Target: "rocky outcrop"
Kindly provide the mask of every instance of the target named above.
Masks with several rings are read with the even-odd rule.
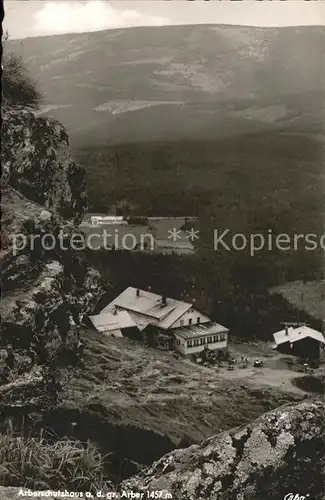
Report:
[[[306,401],[294,406],[285,406],[264,415],[250,425],[238,428],[231,432],[225,432],[189,448],[176,450],[166,455],[143,472],[123,483],[120,489],[140,492],[151,491],[165,491],[161,498],[196,500],[258,500],[270,498],[282,499],[291,493],[300,495],[315,500],[324,500],[325,460],[325,432],[324,403],[320,401]]]
[[[36,117],[32,111],[7,109],[3,116],[2,139],[2,162],[4,170],[4,181],[2,185],[2,238],[1,263],[2,285],[0,347],[2,351],[0,358],[0,378],[4,382],[10,382],[10,374],[4,373],[8,367],[8,356],[11,354],[10,369],[17,374],[27,371],[35,364],[43,364],[50,361],[64,363],[74,358],[79,337],[79,325],[83,314],[92,309],[102,293],[100,275],[83,262],[78,253],[70,244],[71,235],[78,232],[77,225],[86,208],[85,176],[83,170],[73,162],[69,154],[67,134],[63,126],[51,118]]]
[[[3,116],[2,131],[2,165],[4,177],[8,183],[20,192],[27,198],[62,216],[66,220],[73,220],[78,223],[87,208],[86,183],[84,170],[73,161],[69,153],[69,141],[67,131],[58,121],[48,117],[36,117],[33,111],[25,109],[20,110],[7,108]]]
[[[120,484],[116,498],[155,498],[183,500],[257,500],[273,498],[324,500],[325,458],[324,449],[325,428],[324,419],[324,403],[320,401],[309,401],[290,406],[285,406],[264,415],[250,425],[222,433],[197,445],[193,445],[186,449],[178,449],[166,455],[156,462],[152,466]],[[19,498],[22,494],[19,488],[0,488],[0,499]],[[34,492],[27,495],[34,498],[44,498],[45,491],[38,495]]]

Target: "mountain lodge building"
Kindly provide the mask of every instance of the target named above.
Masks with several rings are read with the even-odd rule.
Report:
[[[128,287],[101,311],[99,315],[90,317],[91,321],[97,330],[109,335],[113,334],[109,329],[105,330],[105,318],[108,313],[111,321],[112,317],[121,318],[121,313],[128,314],[122,319],[130,327],[129,332],[134,331],[134,325],[141,334],[143,341],[154,347],[165,350],[174,349],[184,355],[198,354],[206,348],[226,354],[228,346],[228,329],[212,320],[205,314],[200,311],[192,304],[132,287]],[[117,321],[114,329],[119,331],[119,337],[121,330]]]

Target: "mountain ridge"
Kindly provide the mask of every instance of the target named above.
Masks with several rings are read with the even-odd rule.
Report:
[[[316,125],[322,131],[323,111],[319,105],[324,92],[324,76],[322,70],[324,59],[325,27],[304,27],[264,28],[205,24],[200,25],[124,28],[91,32],[48,36],[9,41],[8,48],[21,54],[44,95],[43,115],[49,113],[67,126],[73,147],[100,141],[100,145],[134,142],[204,137],[216,138],[251,131],[279,128],[289,120],[290,126],[307,129]]]
[[[98,30],[81,32],[76,32],[58,33],[46,35],[42,35],[30,36],[22,38],[15,38],[10,41],[21,41],[33,39],[68,36],[79,34],[85,34],[109,32],[117,32],[122,30],[153,29],[175,28],[184,27],[209,27],[232,28],[248,28],[265,30],[269,31],[274,30],[289,30],[304,29],[308,30],[313,29],[319,29],[323,30],[325,28],[323,24],[307,25],[283,26],[279,27],[275,26],[266,26],[248,25],[220,23],[201,23],[197,24],[193,23],[194,24],[174,24],[159,26],[128,26],[116,28],[107,28]]]

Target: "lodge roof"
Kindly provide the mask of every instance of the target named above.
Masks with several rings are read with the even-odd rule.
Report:
[[[187,311],[193,307],[192,303],[188,303],[167,297],[165,305],[163,303],[162,296],[149,291],[139,290],[133,287],[129,287],[125,290],[101,311],[101,314],[108,312],[112,312],[116,306],[122,308],[131,313],[135,313],[147,316],[150,319],[154,319],[156,325],[163,329],[167,329],[180,317]]]
[[[101,313],[97,315],[91,316],[89,318],[92,323],[98,331],[103,332],[113,331],[137,326],[127,311],[119,311],[114,314],[113,312],[109,312]]]

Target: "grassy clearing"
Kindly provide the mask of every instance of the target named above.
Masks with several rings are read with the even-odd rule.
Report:
[[[91,442],[87,442],[85,446],[80,442],[64,438],[52,443],[45,439],[42,433],[36,437],[29,436],[25,437],[16,433],[13,426],[9,424],[6,432],[0,435],[0,485],[7,486],[25,487],[31,489],[44,490],[48,489],[55,490],[86,491],[94,492],[105,489],[104,468],[105,459]]]

